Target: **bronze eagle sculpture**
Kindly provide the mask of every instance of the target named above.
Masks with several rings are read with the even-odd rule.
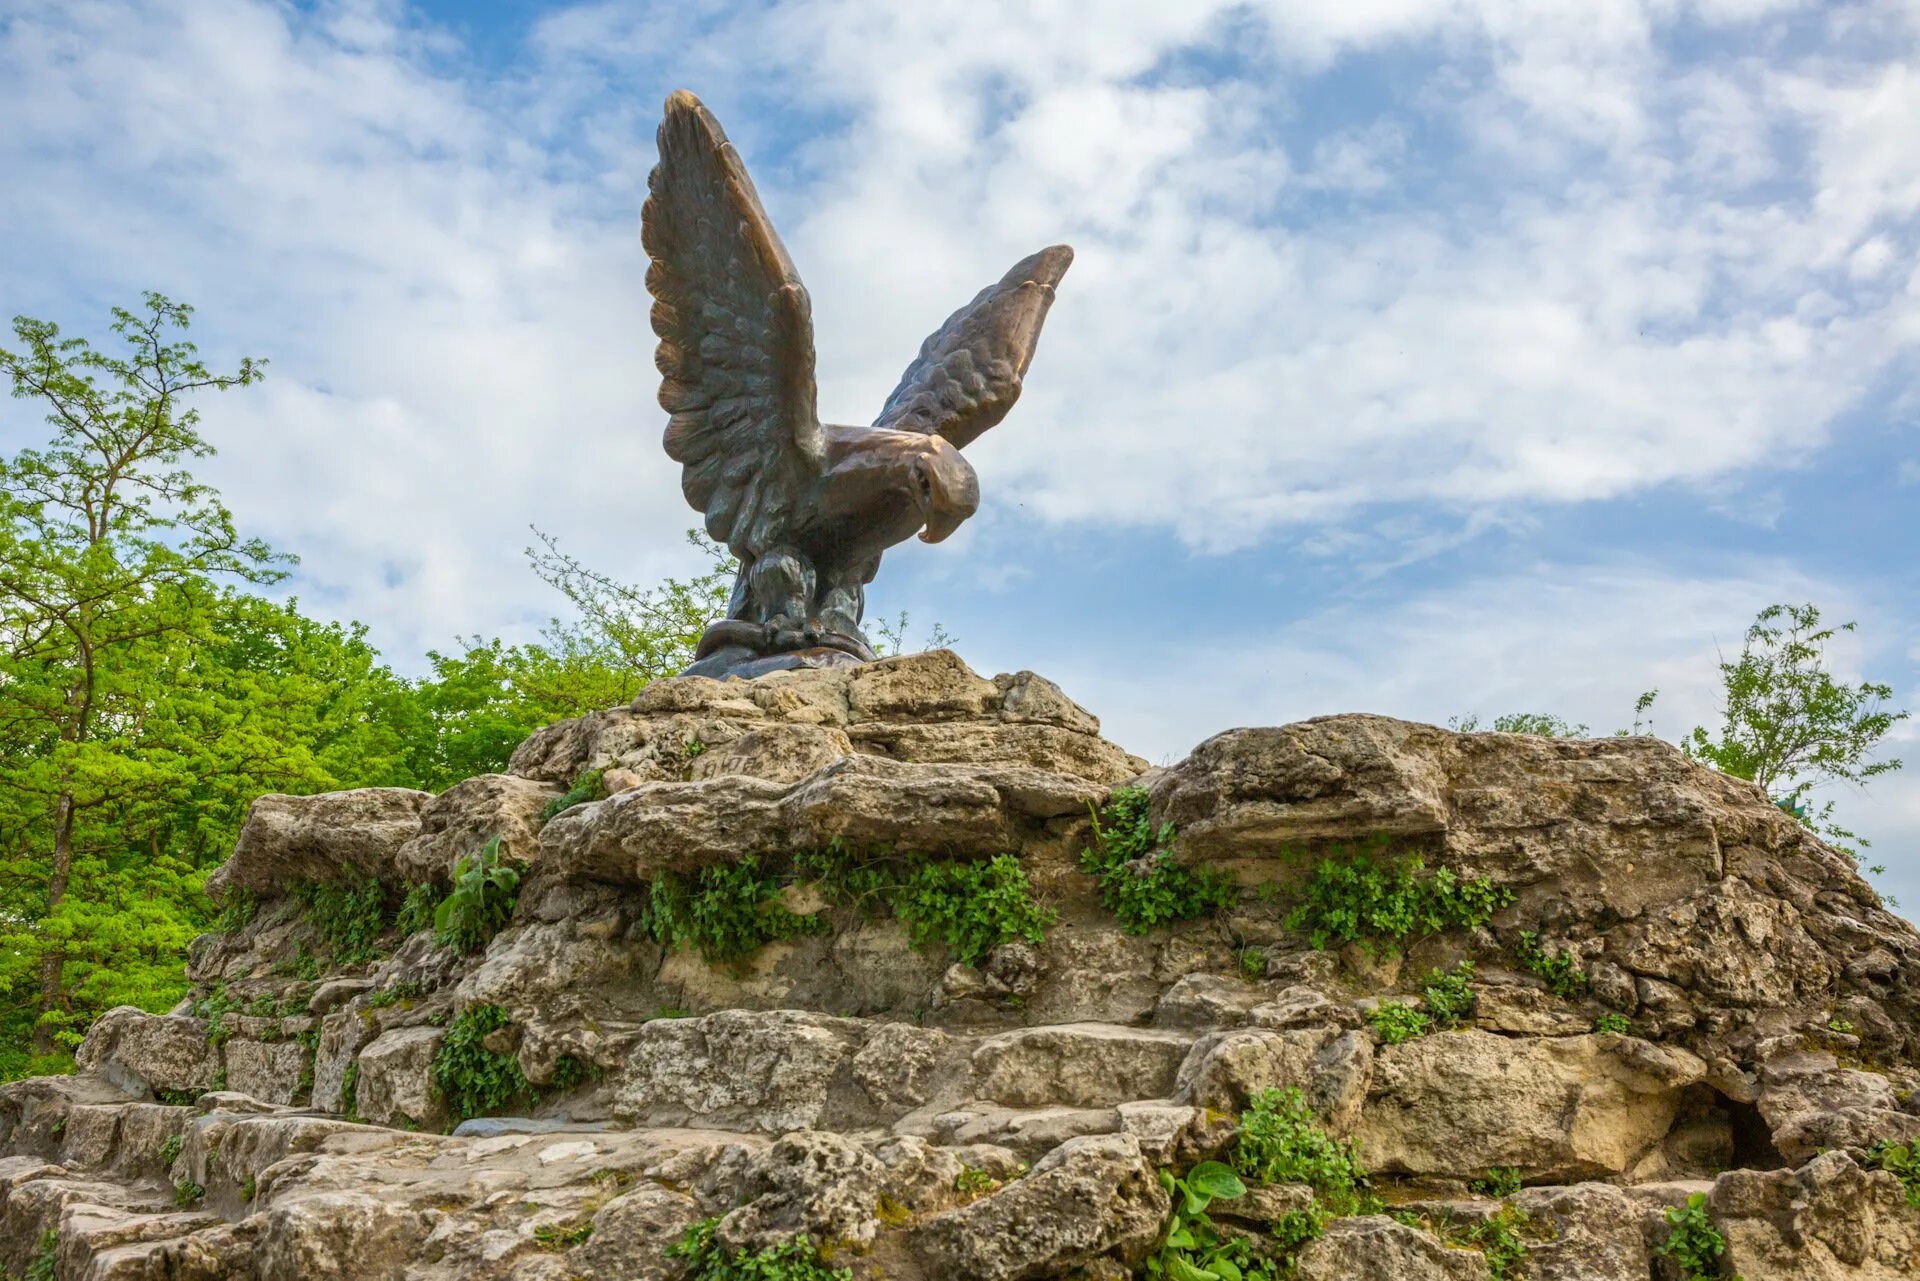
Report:
[[[865,593],[887,548],[917,533],[926,542],[942,541],[978,509],[978,478],[960,450],[1002,419],[1018,397],[1056,287],[1073,259],[1070,247],[1053,245],[1021,261],[928,336],[870,427],[824,424],[818,420],[810,298],[762,206],[740,157],[711,113],[690,92],[678,91],[667,99],[642,219],[662,406],[668,413],[665,452],[682,466],[682,490],[711,537],[727,546],[741,563],[726,617],[705,629],[688,674],[748,677],[783,668],[855,664],[876,656],[861,629]]]

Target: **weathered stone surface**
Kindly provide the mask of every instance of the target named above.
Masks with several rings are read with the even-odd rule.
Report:
[[[1842,1068],[1830,1052],[1804,1051],[1771,1059],[1762,1066],[1758,1109],[1770,1128],[1772,1144],[1789,1162],[1801,1162],[1828,1148],[1865,1148],[1878,1140],[1896,1141],[1920,1138],[1920,1116],[1903,1108],[1892,1081],[1882,1073]]]
[[[829,1086],[844,1061],[850,1058],[864,1030],[857,1022],[789,1011],[757,1012],[735,1010],[696,1019],[658,1020],[637,1029],[613,1086],[611,1105],[616,1115],[648,1124],[710,1125],[777,1133],[816,1126],[825,1111]]]
[[[1238,1113],[1262,1090],[1298,1087],[1313,1110],[1334,1130],[1344,1133],[1356,1124],[1371,1080],[1375,1057],[1370,1039],[1363,1033],[1331,1027],[1286,1030],[1246,1029],[1212,1034],[1196,1043],[1180,1070],[1176,1099],[1201,1107]]]
[[[1890,1174],[1863,1170],[1844,1153],[1820,1155],[1798,1170],[1731,1171],[1717,1178],[1708,1199],[1708,1210],[1727,1243],[1725,1262],[1730,1273],[1753,1278],[1804,1278],[1810,1281],[1891,1281],[1914,1276],[1920,1257],[1920,1208],[1909,1205],[1898,1181]]]
[[[1683,1090],[1706,1076],[1706,1064],[1684,1050],[1610,1037],[1515,1039],[1476,1030],[1431,1035],[1376,1051],[1370,1086],[1354,1138],[1368,1168],[1386,1172],[1467,1177],[1491,1168],[1512,1167],[1535,1179],[1624,1174],[1666,1135],[1680,1111]]]
[[[1125,1136],[1076,1138],[1063,1144],[1034,1166],[1030,1175],[973,1204],[932,1217],[912,1229],[910,1247],[930,1275],[989,1281],[1010,1281],[1063,1275],[1108,1253],[1136,1264],[1155,1240],[1171,1204],[1135,1140]]]
[[[292,1104],[302,1090],[302,1079],[308,1063],[308,1050],[297,1040],[266,1042],[248,1040],[229,1040],[221,1050],[227,1087],[269,1104]]]
[[[802,723],[769,725],[749,731],[721,747],[707,749],[693,758],[690,773],[694,780],[740,775],[781,783],[797,782],[823,767],[854,752],[854,746],[844,731],[833,727]]]
[[[871,1244],[879,1227],[878,1201],[887,1176],[886,1168],[858,1143],[841,1135],[803,1130],[782,1137],[750,1160],[736,1196],[744,1203],[721,1219],[717,1237],[732,1249],[759,1250],[773,1246],[804,1232],[819,1240],[855,1246]]]
[[[892,658],[853,669],[848,691],[851,722],[899,720],[938,721],[985,716],[995,709],[1000,694],[995,684],[974,674],[952,650],[938,650]]]
[[[1380,1215],[1333,1221],[1319,1238],[1305,1246],[1298,1255],[1295,1274],[1300,1281],[1486,1281],[1490,1275],[1484,1257],[1476,1251],[1449,1249],[1430,1236]]]
[[[902,844],[928,854],[989,855],[1018,847],[1021,829],[1044,820],[1082,813],[1104,790],[1083,780],[1021,767],[900,764],[862,755],[838,759],[789,785],[740,775],[723,775],[693,782],[645,784],[555,817],[542,832],[542,858],[557,874],[628,884],[748,856],[823,847],[837,838],[856,848]]]
[[[1022,766],[1083,778],[1101,784],[1117,784],[1139,775],[1146,763],[1097,736],[1042,723],[977,721],[937,723],[881,722],[856,725],[848,731],[852,744],[861,750],[904,762],[987,764]]]
[[[560,722],[534,733],[514,751],[507,768],[511,774],[565,787],[586,770],[607,767],[648,730],[648,719],[628,708],[619,708]]]
[[[367,788],[309,796],[266,795],[252,803],[231,858],[208,878],[207,893],[217,898],[231,888],[267,897],[282,895],[295,883],[375,878],[394,886],[402,881],[395,853],[420,830],[422,811],[433,798],[429,793],[397,788]]]
[[[561,791],[556,785],[508,774],[488,774],[465,780],[434,797],[421,809],[419,830],[394,854],[401,877],[411,882],[450,882],[456,863],[498,838],[503,857],[518,863],[530,862],[538,853],[542,811]]]
[[[1100,1024],[1080,1024],[1016,1030],[983,1041],[972,1055],[975,1093],[981,1098],[1016,1107],[1109,1107],[1131,1100],[1162,1097],[1171,1092],[1179,1068],[1191,1045],[1187,1036]]]
[[[445,1121],[445,1109],[432,1079],[433,1060],[445,1036],[444,1029],[432,1026],[399,1027],[383,1033],[362,1050],[357,1058],[356,1111],[374,1124],[435,1129]]]
[[[217,1049],[208,1042],[206,1021],[184,1016],[156,1016],[126,1005],[107,1011],[91,1028],[74,1056],[81,1070],[94,1073],[118,1088],[133,1093],[209,1089],[221,1068]]]
[[[1607,1184],[1581,1183],[1570,1186],[1525,1189],[1512,1198],[1512,1203],[1544,1239],[1528,1239],[1527,1264],[1531,1274],[1561,1281],[1646,1281],[1652,1268],[1651,1240],[1664,1240],[1666,1229],[1661,1213]]]

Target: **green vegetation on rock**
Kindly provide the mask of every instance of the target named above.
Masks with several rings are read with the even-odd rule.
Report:
[[[1657,1252],[1673,1260],[1687,1281],[1712,1281],[1723,1276],[1722,1262],[1726,1247],[1725,1238],[1712,1224],[1706,1209],[1706,1197],[1702,1192],[1689,1195],[1684,1205],[1666,1209],[1665,1219],[1669,1229],[1667,1239],[1657,1247]]]
[[[1188,868],[1175,861],[1171,848],[1174,835],[1171,825],[1154,828],[1149,818],[1149,793],[1138,787],[1121,787],[1112,794],[1103,808],[1093,814],[1093,843],[1080,854],[1080,869],[1095,878],[1101,903],[1131,933],[1141,933],[1171,923],[1215,914],[1230,908],[1238,897],[1232,878],[1213,870]]]
[[[496,837],[475,853],[457,861],[452,889],[433,911],[436,943],[463,952],[475,951],[484,946],[508,921],[519,893],[520,870],[502,860],[500,840]]]
[[[432,1069],[434,1084],[453,1124],[475,1117],[498,1114],[512,1103],[530,1096],[529,1084],[514,1054],[492,1051],[483,1043],[490,1035],[507,1027],[511,1020],[506,1010],[494,1004],[477,1004],[464,1009],[452,1022],[435,1056]]]
[[[1463,878],[1446,867],[1429,872],[1417,857],[1395,862],[1385,859],[1385,840],[1376,841],[1320,859],[1302,891],[1302,898],[1285,919],[1289,928],[1306,931],[1315,949],[1354,943],[1369,951],[1397,952],[1406,942],[1448,930],[1477,928],[1512,901],[1512,892],[1485,877]]]
[[[390,923],[386,911],[387,893],[378,880],[368,878],[356,881],[304,882],[293,887],[293,894],[305,908],[309,920],[326,946],[331,960],[336,964],[349,965],[364,963],[376,954],[378,939]]]
[[[688,875],[668,875],[655,880],[650,888],[647,924],[653,938],[666,946],[692,946],[710,963],[727,964],[743,961],[768,942],[821,932],[827,925],[819,916],[794,914],[782,900],[783,878],[763,870],[758,858],[750,857],[731,863],[713,865]]]
[[[1248,1189],[1232,1168],[1218,1161],[1204,1161],[1179,1177],[1166,1168],[1158,1172],[1159,1181],[1173,1203],[1169,1218],[1154,1251],[1147,1259],[1146,1277],[1176,1281],[1279,1281],[1281,1264],[1273,1260],[1256,1260],[1246,1237],[1223,1235],[1206,1211],[1213,1202],[1239,1199]]]
[[[603,770],[595,769],[584,772],[574,779],[568,791],[548,802],[541,812],[541,820],[543,824],[576,805],[600,799],[604,796]]]
[[[1536,932],[1520,931],[1513,946],[1514,956],[1523,969],[1542,979],[1551,993],[1565,1000],[1584,994],[1590,982],[1573,954],[1565,948],[1551,954],[1543,948]]]
[[[1368,1021],[1384,1043],[1394,1045],[1422,1036],[1433,1030],[1433,1021],[1427,1014],[1405,1003],[1388,1001],[1381,1003],[1367,1013]]]
[[[914,945],[920,948],[934,942],[943,943],[954,961],[975,964],[996,946],[1019,939],[1039,944],[1055,914],[1035,901],[1030,882],[1017,857],[1003,853],[987,861],[930,863],[915,869],[893,898],[894,908],[907,927]]]
[[[1903,1186],[1908,1205],[1920,1208],[1920,1142],[1899,1142],[1891,1140],[1880,1140],[1867,1149],[1865,1164],[1870,1168],[1887,1172],[1898,1178]]]
[[[819,1247],[809,1238],[802,1235],[755,1252],[730,1250],[716,1240],[717,1217],[693,1223],[666,1252],[668,1257],[684,1261],[684,1281],[852,1281],[850,1269],[830,1267],[821,1257]]]
[[[1308,1185],[1335,1216],[1357,1213],[1374,1205],[1365,1171],[1358,1162],[1350,1144],[1333,1138],[1320,1126],[1298,1087],[1263,1090],[1252,1098],[1249,1108],[1241,1114],[1238,1135],[1232,1154],[1232,1166],[1243,1175],[1263,1183],[1299,1183]]]

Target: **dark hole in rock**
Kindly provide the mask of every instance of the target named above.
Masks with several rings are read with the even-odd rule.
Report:
[[[1728,1114],[1732,1126],[1734,1168],[1768,1170],[1782,1168],[1787,1164],[1772,1142],[1770,1130],[1755,1104],[1743,1103],[1723,1097],[1720,1105]]]

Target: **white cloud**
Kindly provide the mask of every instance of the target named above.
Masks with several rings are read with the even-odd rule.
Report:
[[[816,297],[824,409],[847,420],[870,416],[925,331],[1019,255],[1059,238],[1079,248],[1019,413],[975,449],[991,501],[1044,518],[1166,526],[1197,547],[1231,547],[1313,521],[1330,547],[1370,503],[1416,504],[1485,524],[1517,504],[1606,498],[1803,455],[1900,353],[1920,344],[1920,294],[1887,290],[1875,256],[1912,246],[1920,177],[1899,128],[1914,91],[1911,31],[1881,40],[1878,65],[1812,54],[1677,67],[1665,40],[1672,4],[1322,3],[1054,6],[789,0],[762,7],[599,5],[542,19],[530,64],[494,81],[457,74],[459,49],[388,4],[326,5],[316,17],[260,0],[135,4],[18,4],[0,35],[0,216],[12,247],[0,284],[21,309],[86,323],[74,300],[118,301],[153,285],[200,303],[212,348],[274,356],[266,387],[208,406],[222,480],[247,524],[304,553],[307,596],[375,621],[395,650],[522,621],[546,603],[516,559],[529,520],[558,530],[596,562],[641,579],[679,563],[675,532],[692,522],[658,442],[637,216],[654,112],[669,77],[705,92],[739,139]],[[1432,58],[1430,83],[1327,136],[1293,132],[1323,70],[1384,50]],[[1393,564],[1437,537],[1426,525],[1368,559]],[[1689,22],[1765,21],[1745,4],[1708,6]],[[1228,46],[1245,71],[1225,80],[1193,69]],[[1777,140],[1799,130],[1812,140],[1802,165]],[[1410,139],[1450,139],[1441,160]]]

